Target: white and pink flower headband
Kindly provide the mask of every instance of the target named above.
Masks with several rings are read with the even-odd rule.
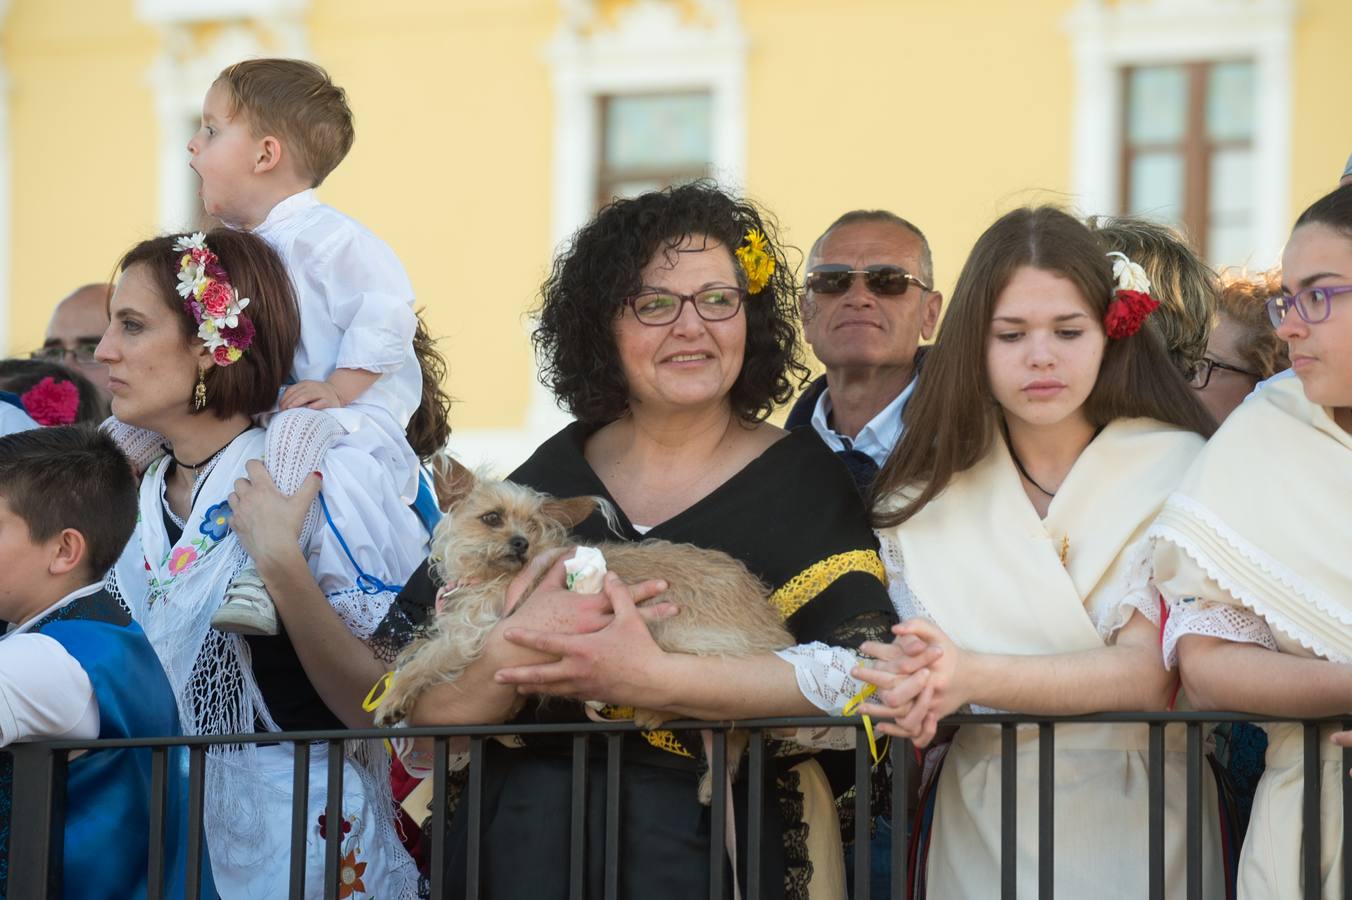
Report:
[[[239,296],[215,253],[207,247],[204,233],[195,233],[190,236],[178,238],[174,244],[174,251],[182,254],[179,265],[177,291],[185,300],[184,306],[198,324],[198,337],[203,341],[218,366],[227,366],[239,360],[254,340],[255,330],[251,320],[242,312],[251,300]]]

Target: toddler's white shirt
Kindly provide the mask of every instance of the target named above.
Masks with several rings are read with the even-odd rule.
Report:
[[[98,738],[100,722],[98,705],[88,674],[57,640],[40,633],[28,633],[29,628],[51,613],[78,599],[102,589],[100,582],[79,589],[0,637],[0,747],[14,742],[46,738],[82,740]]]
[[[358,222],[318,200],[310,188],[280,201],[254,231],[277,251],[295,287],[301,314],[301,338],[292,369],[296,380],[325,381],[337,367],[381,373],[381,377],[356,401],[362,406],[386,411],[402,431],[421,402],[422,376],[412,344],[416,325],[411,284],[403,267],[390,247]]]

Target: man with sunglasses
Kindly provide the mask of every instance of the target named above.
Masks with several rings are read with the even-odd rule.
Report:
[[[805,337],[826,370],[797,400],[785,424],[790,428],[810,424],[846,464],[863,493],[901,435],[901,412],[911,393],[923,354],[918,341],[934,336],[943,296],[933,289],[933,267],[929,245],[921,230],[899,216],[884,210],[855,210],[839,217],[814,244],[808,256],[804,290],[800,300]]]
[[[44,360],[64,365],[89,379],[106,399],[109,395],[107,366],[94,359],[94,352],[109,324],[108,308],[109,288],[107,284],[88,284],[76,289],[57,305],[48,324],[43,346],[30,354],[32,358]]]

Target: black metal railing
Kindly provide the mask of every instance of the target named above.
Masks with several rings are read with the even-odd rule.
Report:
[[[187,895],[197,896],[204,860],[203,810],[206,754],[212,744],[292,742],[295,746],[289,897],[306,896],[305,854],[311,742],[327,743],[327,822],[342,821],[343,741],[393,737],[428,737],[434,740],[430,873],[432,897],[479,897],[485,740],[508,735],[572,734],[570,898],[586,898],[588,762],[592,741],[604,740],[606,759],[603,897],[619,900],[623,734],[637,730],[631,723],[609,722],[300,732],[179,738],[44,742],[10,746],[14,759],[12,823],[10,839],[8,896],[14,900],[33,900],[60,895],[67,752],[144,746],[153,750],[149,827],[149,898],[164,897],[164,848],[169,749],[180,745],[188,748]],[[1224,722],[1294,722],[1304,726],[1304,776],[1302,866],[1305,899],[1321,897],[1320,727],[1352,727],[1352,722],[1298,720],[1225,713],[1157,712],[1043,718],[1010,714],[951,716],[943,725],[995,724],[1001,728],[1001,898],[1016,897],[1018,780],[1016,776],[1016,730],[1019,725],[1039,726],[1038,800],[1038,897],[1052,898],[1054,855],[1053,837],[1055,725],[1070,723],[1115,723],[1148,725],[1148,881],[1151,900],[1165,898],[1165,726],[1186,727],[1186,896],[1202,898],[1203,726]],[[713,730],[711,765],[718,785],[726,769],[726,734],[732,727],[748,732],[748,812],[744,898],[754,900],[777,892],[760,880],[767,731],[828,726],[861,728],[858,718],[811,717],[749,720],[735,723],[669,722],[668,730]],[[465,885],[445,884],[450,739],[468,738],[469,763],[461,801],[467,824]],[[854,749],[855,815],[860,837],[854,844],[854,898],[868,900],[871,859],[865,823],[870,822],[872,759],[862,734]],[[727,814],[725,791],[713,790],[710,814],[710,898],[726,897],[724,831]],[[891,835],[892,899],[904,898],[910,876],[906,827],[899,821]],[[891,805],[899,818],[905,814],[910,769],[904,762],[910,742],[892,741],[889,750],[892,764]],[[1352,748],[1342,751],[1342,860],[1352,863]],[[326,829],[324,897],[338,898],[341,828]],[[1343,866],[1342,897],[1352,900],[1352,865]]]

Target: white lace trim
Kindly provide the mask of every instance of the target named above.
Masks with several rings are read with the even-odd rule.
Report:
[[[349,630],[362,641],[368,641],[388,612],[396,596],[394,592],[384,591],[369,594],[355,586],[350,588],[326,594],[326,599]]]
[[[1283,632],[1315,654],[1334,662],[1352,662],[1352,658],[1332,648],[1317,636],[1295,624],[1289,617],[1258,596],[1255,591],[1242,585],[1212,560],[1184,534],[1164,521],[1158,519],[1147,534],[1151,540],[1164,539],[1176,545],[1201,567],[1207,576],[1233,597],[1260,615],[1269,625]],[[1172,507],[1195,520],[1228,545],[1238,554],[1292,593],[1344,627],[1352,627],[1352,613],[1340,607],[1321,593],[1311,589],[1305,581],[1229,528],[1207,508],[1190,498],[1176,494],[1166,502],[1165,513]]]
[[[851,677],[850,672],[858,664],[858,656],[854,651],[817,642],[775,651],[775,655],[793,665],[798,686],[805,698],[829,715],[842,715],[844,708],[857,693],[865,688],[866,684]]]
[[[1111,599],[1100,610],[1088,612],[1094,618],[1097,632],[1105,644],[1112,644],[1118,631],[1127,624],[1134,612],[1139,612],[1158,629],[1161,623],[1158,594],[1153,585],[1153,543],[1147,538],[1142,538],[1124,550],[1122,555],[1126,561],[1125,572],[1114,585],[1097,592]]]
[[[1189,597],[1171,601],[1169,605],[1169,615],[1163,631],[1163,652],[1166,669],[1172,669],[1177,659],[1177,642],[1182,637],[1189,634],[1215,637],[1238,643],[1253,643],[1274,651],[1278,650],[1276,642],[1264,620],[1249,610],[1229,604]]]
[[[100,426],[100,430],[111,438],[128,458],[138,476],[142,475],[153,461],[164,454],[162,447],[165,439],[157,433],[128,424],[110,416]]]
[[[935,623],[935,618],[911,588],[906,577],[906,569],[901,548],[886,532],[875,530],[875,535],[879,543],[879,554],[884,564],[887,577],[888,593],[900,622],[918,618]]]

